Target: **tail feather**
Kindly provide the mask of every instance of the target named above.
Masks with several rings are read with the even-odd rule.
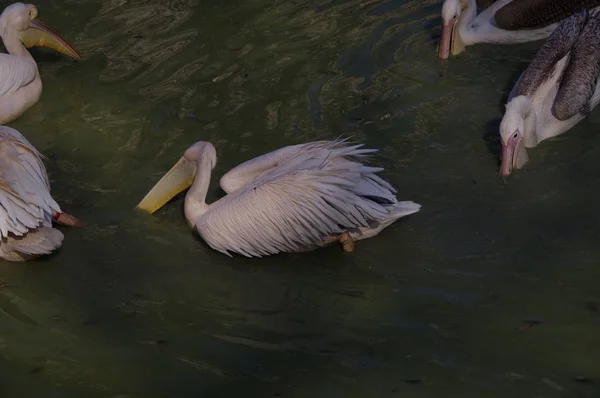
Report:
[[[6,243],[6,249],[22,253],[28,255],[38,255],[49,254],[53,251],[62,246],[64,235],[59,230],[48,227],[44,227],[30,231],[22,237],[8,237]]]
[[[390,212],[390,216],[397,218],[403,217],[414,213],[419,212],[422,206],[420,204],[410,201],[402,201],[394,204],[394,209]]]
[[[383,230],[400,218],[420,211],[421,205],[411,201],[404,201],[394,204],[392,209],[386,216],[385,220],[377,222],[370,220],[368,228],[355,228],[348,231],[354,240],[361,240],[371,238],[379,234]]]

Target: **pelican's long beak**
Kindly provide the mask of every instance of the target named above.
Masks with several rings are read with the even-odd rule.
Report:
[[[522,141],[522,137],[520,131],[516,130],[509,138],[506,143],[502,142],[502,155],[500,171],[500,176],[504,177],[509,176],[512,172],[513,168],[520,169],[528,162],[528,155]]]
[[[196,164],[182,157],[158,182],[148,193],[136,207],[152,214],[166,204],[170,200],[179,193],[192,185],[196,172]]]
[[[39,20],[35,19],[30,21],[30,27],[26,30],[18,34],[22,43],[28,48],[36,46],[47,47],[77,60],[81,60],[81,56],[74,47],[59,35],[53,31]]]
[[[453,43],[454,29],[455,24],[454,21],[450,21],[447,23],[443,23],[442,28],[442,35],[440,43],[438,48],[438,52],[439,58],[444,60],[449,58],[451,48]]]

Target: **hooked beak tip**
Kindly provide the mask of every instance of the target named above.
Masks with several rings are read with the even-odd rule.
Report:
[[[503,160],[505,159],[503,159],[500,167],[499,176],[504,178],[510,176],[512,172],[512,159]]]
[[[82,59],[81,55],[79,53],[70,43],[39,20],[37,19],[32,19],[29,24],[29,28],[19,34],[20,39],[27,49],[28,48],[39,46],[49,48],[72,58],[78,61]]]
[[[514,167],[519,167],[519,164],[517,162],[519,159],[519,154],[518,152],[520,140],[520,133],[517,129],[513,135],[508,138],[506,143],[502,142],[501,163],[500,172],[500,176],[505,177],[509,176],[511,174]]]

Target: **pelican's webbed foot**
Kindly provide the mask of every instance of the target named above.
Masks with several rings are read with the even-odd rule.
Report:
[[[345,233],[341,234],[338,240],[342,245],[344,251],[347,252],[353,252],[355,249],[355,244],[353,239],[349,233],[347,232],[343,232]]]
[[[84,225],[77,218],[69,214],[65,213],[57,213],[54,217],[54,221],[59,224],[72,227],[81,227]]]

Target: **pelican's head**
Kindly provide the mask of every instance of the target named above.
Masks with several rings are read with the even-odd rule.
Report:
[[[0,16],[0,35],[4,41],[17,38],[28,48],[36,46],[40,46],[49,48],[75,59],[80,60],[81,58],[80,54],[63,38],[37,19],[38,11],[34,5],[17,2],[6,7]]]
[[[184,153],[183,158],[189,161],[197,163],[203,161],[210,165],[212,171],[216,164],[216,151],[214,147],[211,143],[207,142],[199,141],[188,148]]]
[[[521,169],[529,160],[525,145],[525,141],[530,141],[535,133],[531,129],[526,121],[530,116],[532,110],[530,100],[524,96],[518,96],[513,99],[507,104],[505,113],[500,125],[500,132],[502,144],[500,175],[504,177],[510,175],[513,169]]]
[[[442,7],[442,35],[438,50],[438,54],[441,59],[447,59],[451,52],[453,56],[458,54],[464,50],[464,46],[457,30],[459,20],[463,11],[467,8],[468,4],[466,0],[445,0]]]
[[[198,167],[209,167],[211,172],[216,164],[217,155],[214,146],[208,142],[204,142],[200,141],[189,147],[175,165],[161,178],[136,207],[149,213],[153,213],[159,209],[171,199],[179,193],[191,186],[195,178]]]

